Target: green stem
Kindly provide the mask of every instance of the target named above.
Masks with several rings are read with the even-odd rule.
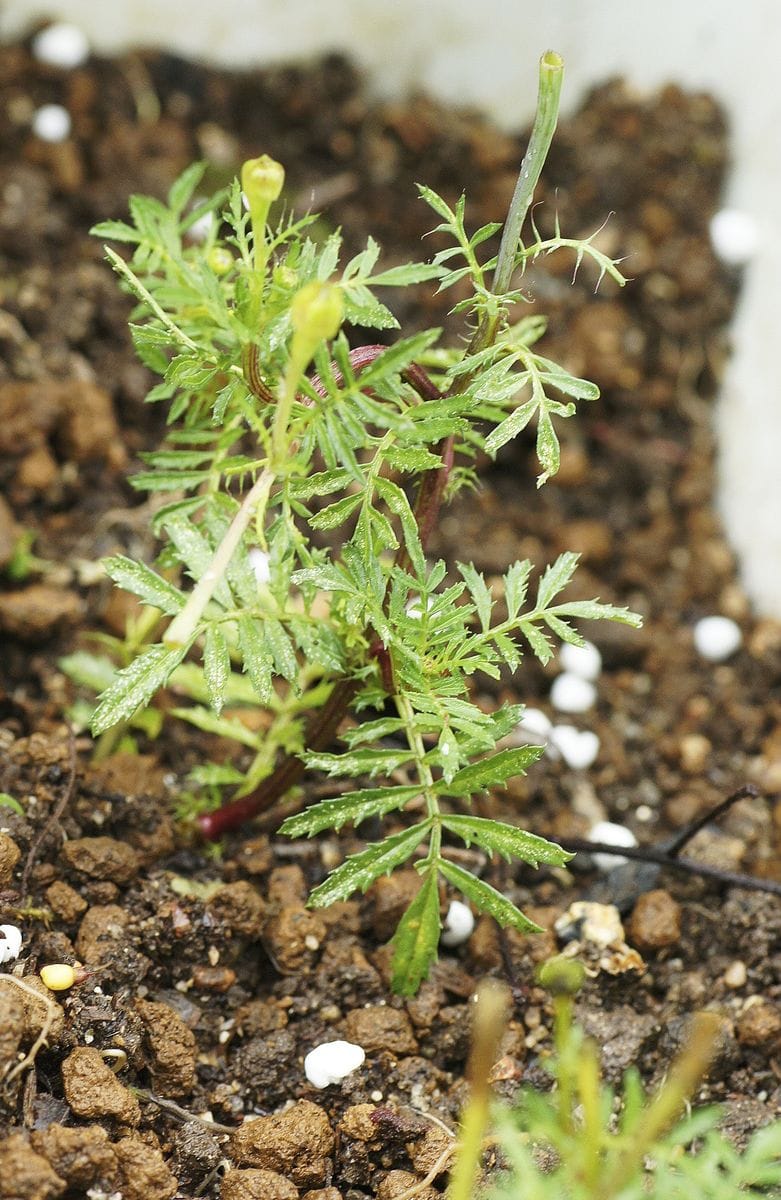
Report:
[[[498,1054],[499,1044],[507,1023],[508,989],[494,980],[484,980],[479,987],[474,1023],[473,1040],[468,1067],[471,1094],[462,1118],[456,1160],[447,1194],[448,1200],[472,1200],[475,1194],[474,1185],[479,1170],[483,1138],[488,1124],[490,1099],[490,1073]]]
[[[523,224],[532,200],[557,124],[560,94],[563,78],[563,59],[556,53],[548,50],[540,59],[537,108],[531,135],[523,160],[503,231],[492,287],[493,293],[501,295],[509,290]]]
[[[442,830],[440,818],[441,814],[437,795],[434,789],[434,780],[429,766],[425,759],[425,747],[421,736],[415,727],[414,714],[410,700],[402,693],[398,693],[394,698],[399,715],[404,722],[407,740],[414,757],[422,792],[424,797],[428,816],[432,819],[431,834],[428,853],[425,861],[433,864],[437,862],[440,856]]]
[[[573,1033],[572,1029],[574,1005],[572,995],[556,995],[553,1000],[554,1020],[554,1044],[556,1049],[557,1067],[556,1076],[558,1087],[557,1103],[559,1112],[559,1124],[567,1133],[571,1133],[573,1128],[574,1086],[577,1070],[577,1065],[573,1058]]]

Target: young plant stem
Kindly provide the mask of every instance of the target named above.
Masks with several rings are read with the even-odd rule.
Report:
[[[579,1102],[582,1114],[582,1132],[583,1162],[581,1168],[584,1182],[598,1200],[600,1194],[597,1189],[602,1165],[603,1131],[601,1116],[600,1089],[600,1067],[597,1046],[591,1038],[585,1038],[580,1045],[577,1066],[577,1082]]]
[[[507,988],[493,980],[486,980],[479,986],[474,1021],[473,1042],[468,1065],[468,1075],[471,1091],[462,1119],[456,1158],[447,1195],[448,1200],[471,1200],[480,1165],[483,1138],[488,1124],[490,1099],[490,1073],[498,1054],[499,1044],[506,1026],[508,1002]]]
[[[574,1044],[573,1031],[574,1004],[572,994],[554,995],[553,1002],[554,1030],[553,1037],[556,1053],[556,1075],[558,1092],[557,1101],[560,1125],[568,1134],[573,1131],[573,1113],[575,1098],[575,1089],[574,1084],[577,1068],[576,1060],[578,1047]]]
[[[405,724],[405,734],[414,756],[422,792],[425,800],[428,817],[433,820],[426,862],[435,865],[440,856],[442,829],[438,799],[433,787],[434,781],[430,768],[425,760],[425,746],[421,737],[414,727],[414,713],[408,698],[402,694],[396,694],[395,701],[399,715]]]

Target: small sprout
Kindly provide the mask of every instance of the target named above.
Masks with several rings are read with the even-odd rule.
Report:
[[[569,643],[564,643],[559,652],[559,663],[563,671],[577,676],[582,679],[593,683],[599,678],[602,668],[602,657],[597,647],[589,641],[585,641],[580,646]]]
[[[522,776],[544,751],[513,736],[521,711],[510,704],[488,713],[476,701],[472,677],[516,670],[525,644],[547,664],[555,637],[571,637],[569,620],[612,619],[638,627],[639,617],[613,605],[561,598],[577,566],[577,554],[562,552],[541,574],[534,599],[528,595],[531,561],[510,563],[501,581],[487,579],[475,565],[429,558],[443,503],[468,482],[474,456],[495,451],[532,425],[546,476],[558,462],[557,418],[571,415],[578,399],[597,399],[598,390],[507,333],[518,296],[512,277],[532,258],[565,247],[623,284],[619,269],[586,239],[540,238],[527,216],[556,123],[563,66],[551,51],[541,61],[538,112],[496,258],[484,243],[495,222],[470,234],[463,198],[454,207],[428,187],[420,189],[449,242],[432,260],[376,269],[380,250],[375,241],[345,263],[337,230],[318,243],[309,218],[268,224],[268,212],[285,185],[282,165],[265,155],[248,161],[225,197],[191,204],[204,172],[191,166],[171,188],[168,206],[134,197],[133,228],[111,221],[97,226],[96,233],[138,243],[131,258],[108,251],[112,264],[138,299],[133,332],[143,358],[166,376],[170,441],[148,456],[138,486],[184,497],[162,522],[165,573],[117,554],[106,565],[111,578],[164,618],[159,641],[151,642],[158,617],[123,652],[123,666],[111,672],[92,722],[93,734],[137,720],[168,681],[198,707],[176,709],[176,715],[244,745],[246,769],[215,763],[201,781],[212,790],[234,788],[233,801],[197,819],[211,841],[274,804],[310,770],[347,781],[338,792],[288,816],[280,832],[298,838],[391,818],[393,832],[334,862],[309,897],[313,908],[341,902],[414,858],[422,883],[393,936],[392,988],[412,996],[430,971],[440,946],[442,886],[461,894],[450,910],[444,945],[468,936],[472,910],[522,932],[538,929],[507,896],[442,851],[452,840],[531,865],[563,866],[571,855],[539,836],[472,811],[470,799]],[[439,358],[440,328],[349,348],[340,326],[393,331],[398,321],[378,293],[428,282],[440,290],[456,286],[469,334]],[[205,244],[186,245],[183,271],[170,234],[206,210],[216,217]],[[596,691],[581,669],[562,676],[555,693],[574,680],[577,712],[595,703]],[[213,287],[206,303],[201,282],[230,264],[217,251],[236,257],[226,286]],[[257,725],[219,715],[261,701],[266,715]],[[345,733],[347,752],[330,749],[351,707],[357,720]],[[581,763],[596,752],[593,736],[576,733]],[[355,1067],[342,1054],[337,1077]]]
[[[23,938],[21,930],[17,927],[12,925],[0,925],[0,964],[12,961],[17,959],[21,950],[22,942]]]
[[[107,1048],[100,1052],[103,1059],[115,1075],[123,1070],[127,1063],[127,1053],[122,1048]]]
[[[586,976],[585,968],[580,961],[562,956],[556,956],[541,965],[537,973],[537,979],[540,985],[544,988],[553,996],[574,996],[581,990]]]
[[[0,807],[5,807],[18,814],[24,816],[24,810],[18,800],[7,792],[0,792]]]
[[[715,615],[700,619],[694,627],[693,635],[695,648],[702,657],[711,662],[723,662],[732,656],[742,644],[742,633],[737,623],[725,616]]]
[[[45,986],[52,991],[63,991],[69,989],[77,980],[77,973],[72,966],[64,964],[51,964],[41,968],[40,977]]]
[[[304,1071],[307,1079],[315,1088],[320,1089],[339,1082],[361,1066],[365,1060],[365,1051],[358,1045],[342,1040],[337,1040],[320,1044],[307,1054],[304,1060]]]
[[[592,707],[596,700],[596,689],[592,683],[570,672],[565,672],[555,679],[551,688],[550,695],[551,703],[560,711],[568,713],[583,713]]]
[[[454,947],[465,943],[473,932],[475,924],[474,916],[469,906],[458,900],[452,900],[445,918],[444,925],[440,940],[442,944],[448,947]]]

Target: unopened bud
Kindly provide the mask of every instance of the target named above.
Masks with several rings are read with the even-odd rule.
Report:
[[[290,312],[292,325],[295,333],[308,343],[315,344],[334,337],[338,331],[344,314],[343,299],[339,288],[325,283],[312,282],[306,285],[297,293],[292,302]]]
[[[585,979],[585,968],[580,961],[560,955],[549,960],[540,967],[537,973],[537,979],[540,985],[544,988],[553,996],[574,996],[581,988]]]
[[[210,269],[218,276],[226,274],[234,265],[234,257],[228,249],[224,247],[215,246],[209,252],[207,258],[207,262]]]
[[[281,287],[292,289],[298,281],[298,273],[287,265],[283,264],[279,264],[274,268],[273,275],[274,282]]]
[[[282,165],[266,154],[255,159],[247,160],[241,167],[241,184],[248,201],[251,213],[255,210],[256,205],[268,206],[278,198],[283,188],[285,173]]]

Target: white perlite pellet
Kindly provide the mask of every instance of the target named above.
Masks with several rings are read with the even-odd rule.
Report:
[[[17,959],[21,950],[22,940],[22,932],[18,927],[11,925],[0,925],[0,964],[12,961]]]
[[[268,584],[270,580],[270,572],[269,557],[266,552],[257,547],[253,547],[248,552],[248,558],[253,569],[257,583],[262,586]]]
[[[568,671],[560,675],[555,679],[551,688],[550,697],[551,703],[560,711],[570,713],[583,713],[592,707],[596,700],[596,690],[594,684]]]
[[[569,767],[578,770],[586,769],[593,764],[597,757],[600,747],[600,741],[596,733],[587,729],[582,731],[571,725],[556,725],[550,731],[550,743],[559,753]]]
[[[562,645],[559,654],[559,663],[564,672],[570,673],[590,682],[594,682],[599,678],[602,668],[602,658],[597,646],[586,640],[582,646],[578,646],[568,643]]]
[[[65,69],[72,69],[81,65],[88,59],[90,52],[89,41],[80,28],[65,22],[56,22],[40,32],[32,41],[32,53],[39,62]]]
[[[748,213],[733,208],[724,208],[713,215],[709,225],[711,243],[716,254],[725,263],[732,266],[744,266],[755,256],[759,242],[759,231],[755,219]]]
[[[209,235],[215,222],[215,216],[213,212],[208,211],[191,224],[187,231],[187,235],[191,241],[199,243],[204,242]]]
[[[738,650],[742,642],[742,633],[739,626],[730,618],[718,615],[703,618],[694,625],[693,635],[695,648],[702,657],[712,662],[723,662]]]
[[[62,142],[68,138],[71,130],[71,120],[69,112],[63,106],[56,104],[46,104],[37,109],[32,119],[32,131],[41,140],[52,143]]]
[[[515,734],[523,738],[535,738],[546,739],[550,732],[553,723],[542,710],[531,707],[524,710],[522,717],[515,730]]]
[[[445,947],[454,947],[466,942],[473,932],[475,923],[473,914],[469,906],[459,900],[452,900],[449,906],[440,940]]]
[[[589,830],[588,840],[611,846],[633,848],[638,844],[634,834],[626,827],[610,821],[599,821]],[[625,864],[629,861],[625,856],[595,853],[590,856],[598,870],[608,872],[617,866]]]
[[[337,1040],[320,1044],[307,1054],[304,1060],[304,1072],[307,1079],[314,1087],[321,1089],[339,1082],[362,1065],[365,1060],[365,1051],[358,1045],[342,1040]]]

